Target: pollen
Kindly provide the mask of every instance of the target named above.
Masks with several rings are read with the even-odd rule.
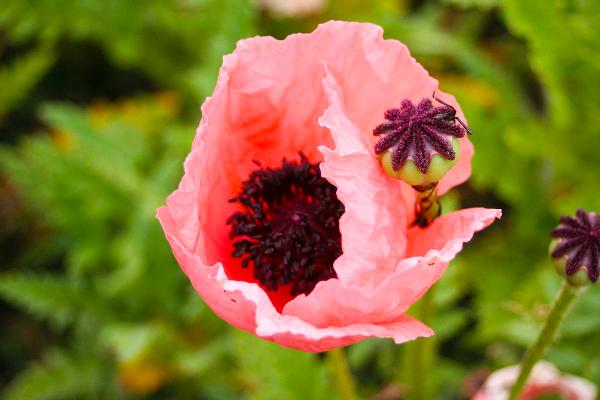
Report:
[[[241,259],[242,268],[252,268],[254,277],[269,291],[276,291],[282,287],[288,287],[292,296],[310,293],[318,282],[337,277],[332,263],[342,254],[339,220],[344,211],[344,206],[336,196],[336,187],[321,176],[318,164],[310,163],[304,155],[300,153],[300,161],[283,160],[280,168],[267,168],[257,163],[258,168],[242,184],[241,193],[231,201],[241,204],[241,210],[231,215],[227,222],[231,227],[230,235],[233,240],[233,256]]]

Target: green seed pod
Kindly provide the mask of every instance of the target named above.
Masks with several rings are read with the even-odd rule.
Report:
[[[432,153],[428,172],[424,173],[420,171],[416,164],[412,159],[408,159],[398,170],[393,169],[392,158],[393,149],[388,149],[379,155],[382,167],[389,176],[403,181],[412,186],[425,186],[437,182],[443,178],[446,174],[457,162],[459,151],[459,146],[457,138],[452,138],[452,146],[455,153],[455,159],[449,160],[437,153]]]
[[[465,123],[456,116],[456,110],[449,104],[434,96],[433,98],[442,106],[434,106],[431,100],[424,97],[417,105],[405,98],[401,103],[401,107],[389,109],[384,113],[385,121],[373,129],[373,135],[380,137],[374,147],[374,152],[379,158],[385,172],[391,177],[402,180],[412,186],[421,187],[436,183],[457,163],[459,148],[458,139],[471,132]]]

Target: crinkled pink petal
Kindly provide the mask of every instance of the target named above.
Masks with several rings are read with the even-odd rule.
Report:
[[[286,346],[308,351],[322,351],[352,343],[367,337],[392,337],[397,343],[432,334],[429,328],[404,313],[440,277],[450,260],[473,235],[492,221],[498,214],[495,210],[469,210],[441,218],[438,226],[418,231],[406,229],[413,216],[414,193],[408,186],[393,180],[383,173],[372,151],[374,140],[370,130],[382,120],[385,109],[397,106],[405,97],[416,101],[434,92],[457,108],[458,116],[464,117],[453,98],[437,91],[437,83],[409,54],[405,46],[394,40],[383,40],[382,28],[369,24],[329,22],[310,34],[292,35],[282,42],[271,38],[254,38],[239,42],[235,52],[225,57],[213,95],[202,106],[202,118],[190,154],[185,162],[185,174],[178,188],[157,213],[177,260],[199,294],[218,315],[233,325]],[[295,159],[301,150],[313,161],[321,161],[322,174],[336,186],[346,211],[340,221],[343,255],[333,264],[339,278],[320,282],[308,296],[299,296],[291,301],[278,293],[266,292],[231,254],[232,246],[226,220],[238,208],[227,200],[236,196],[242,182],[255,167],[252,160],[259,160],[266,166],[278,166],[282,158]],[[439,184],[442,192],[467,179],[470,173],[471,143],[464,137],[458,163]],[[431,243],[431,248],[418,248],[418,241]],[[276,311],[287,302],[282,313]]]
[[[463,243],[469,241],[475,232],[484,228],[500,216],[500,210],[472,209],[449,214],[440,218],[428,229],[413,228],[407,237],[408,216],[406,210],[411,210],[412,201],[407,201],[401,186],[394,181],[390,185],[388,178],[372,155],[369,143],[365,141],[362,131],[350,121],[344,109],[341,88],[329,72],[323,82],[331,104],[319,122],[330,130],[336,146],[335,150],[320,146],[325,159],[321,165],[322,175],[336,185],[338,198],[344,203],[347,211],[340,220],[340,228],[344,253],[333,264],[340,279],[321,282],[309,296],[298,296],[285,306],[284,313],[298,316],[318,326],[339,326],[359,320],[364,322],[379,323],[401,317],[406,311],[442,274],[450,260],[461,250]],[[430,252],[414,252],[422,242]],[[370,248],[370,259],[364,260],[364,248]],[[408,253],[417,257],[406,259],[407,245],[413,252]]]
[[[437,80],[429,76],[426,70],[411,56],[407,47],[397,40],[384,40],[382,27],[370,24],[357,24],[335,21],[319,26],[313,35],[318,36],[323,45],[328,47],[327,52],[333,57],[322,57],[322,62],[326,63],[328,72],[339,85],[343,96],[344,107],[349,119],[362,131],[365,139],[373,146],[377,139],[371,134],[374,127],[382,122],[385,110],[399,106],[402,100],[407,98],[415,102],[425,98],[431,98],[433,93],[454,107],[457,112],[457,116],[466,121],[463,112],[454,97],[439,90]],[[443,194],[453,187],[466,181],[471,173],[471,161],[473,154],[473,147],[468,138],[459,139],[460,151],[458,162],[439,183],[439,193]]]
[[[368,135],[351,121],[344,103],[345,93],[327,67],[327,74],[322,82],[329,101],[329,106],[319,120],[320,124],[328,129],[335,144],[334,150],[322,144],[319,148],[324,157],[320,167],[322,175],[337,187],[337,196],[344,204],[346,211],[340,220],[340,231],[342,235],[343,254],[337,259],[334,265],[339,278],[349,283],[355,279],[364,285],[366,276],[373,276],[373,270],[388,269],[398,260],[403,258],[406,250],[406,228],[412,215],[413,196],[403,194],[403,186],[397,181],[391,181],[383,171],[372,151]]]
[[[470,241],[475,232],[485,228],[501,215],[500,210],[474,209],[467,209],[444,215],[436,220],[431,226],[432,230],[440,232],[441,240],[434,239],[428,234],[429,230],[416,229],[411,231],[409,249],[415,252],[408,257],[400,261],[396,267],[382,274],[374,273],[380,282],[376,285],[368,282],[364,286],[357,283],[349,284],[340,279],[320,282],[309,296],[298,296],[287,304],[284,309],[284,314],[295,315],[318,326],[340,326],[356,320],[377,324],[386,321],[391,321],[402,316],[439,278],[445,270],[448,264],[462,248],[464,243]],[[428,242],[432,244],[424,253],[421,249],[420,242]],[[455,230],[451,236],[446,233]]]
[[[434,333],[422,323],[408,316],[403,316],[395,321],[378,324],[356,323],[343,326],[317,327],[297,317],[278,313],[266,293],[257,284],[241,281],[228,280],[221,263],[211,266],[206,265],[199,256],[190,253],[178,238],[169,233],[175,222],[167,207],[162,207],[158,212],[158,216],[167,234],[167,238],[179,263],[197,291],[216,314],[232,325],[256,334],[266,339],[274,341],[284,346],[310,352],[320,352],[347,345],[369,337],[389,337],[400,343],[420,337],[430,336]]]
[[[495,219],[499,219],[502,214],[501,210],[495,209],[473,208],[456,211],[446,214],[434,220],[432,224],[425,229],[417,227],[412,227],[408,233],[408,237],[409,245],[407,249],[407,256],[418,256],[430,254],[438,255],[440,259],[446,262],[450,261],[462,250],[463,244],[471,240],[474,233],[483,229],[493,222]]]

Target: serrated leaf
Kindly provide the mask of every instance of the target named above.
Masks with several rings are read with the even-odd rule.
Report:
[[[28,312],[36,316],[50,321],[61,327],[71,324],[84,313],[87,318],[99,318],[103,316],[100,312],[99,305],[99,299],[92,300],[84,288],[76,285],[71,281],[62,278],[47,276],[39,276],[31,274],[23,274],[13,273],[0,276],[0,296],[13,303],[23,308]]]
[[[4,400],[46,400],[72,398],[80,398],[87,395],[99,394],[105,382],[105,371],[100,361],[88,355],[74,354],[68,353],[62,350],[53,350],[41,362],[32,364],[15,378],[4,392]]]
[[[236,356],[239,364],[241,376],[244,381],[244,385],[248,387],[248,394],[250,398],[259,400],[279,400],[332,399],[330,382],[325,365],[319,361],[315,355],[284,348],[242,332],[236,332],[234,336],[236,349]]]
[[[20,57],[12,61],[11,63],[0,68],[0,102],[0,120],[11,110],[19,105],[19,102],[28,95],[34,86],[54,62],[55,56],[49,46],[45,45],[39,47]]]
[[[45,120],[52,125],[54,129],[63,130],[67,135],[71,135],[75,138],[74,149],[66,152],[64,156],[73,160],[93,172],[125,193],[135,195],[143,190],[143,180],[136,172],[134,168],[134,160],[131,156],[136,146],[125,146],[115,140],[115,136],[104,135],[95,128],[87,115],[80,109],[67,104],[54,103],[45,105],[42,109],[42,114]],[[139,132],[131,127],[124,126],[119,134],[123,137],[130,136],[142,136]]]

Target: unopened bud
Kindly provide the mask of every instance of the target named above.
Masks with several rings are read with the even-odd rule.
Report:
[[[560,223],[551,233],[553,239],[550,245],[550,254],[559,273],[566,277],[569,283],[575,286],[581,286],[598,280],[600,272],[600,215],[579,209],[575,216],[564,216],[560,218]]]

